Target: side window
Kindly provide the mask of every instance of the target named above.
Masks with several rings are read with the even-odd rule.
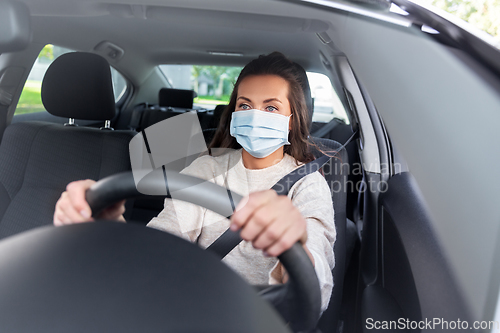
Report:
[[[311,72],[307,72],[307,75],[311,90],[311,94],[314,101],[313,122],[324,122],[322,123],[330,122],[334,117],[342,120],[348,124],[349,120],[342,103],[341,102],[331,83],[330,79],[325,74]]]
[[[121,74],[116,70],[112,67],[110,67],[111,71],[113,87],[115,102],[118,102],[125,93],[127,89],[127,82],[123,76],[122,74]]]
[[[35,62],[27,79],[16,108],[15,115],[45,111],[44,107],[41,100],[41,86],[44,75],[51,63],[58,57],[66,53],[73,52],[73,50],[49,44],[43,48]],[[117,101],[122,97],[125,92],[127,87],[127,83],[124,77],[117,71],[111,67],[115,101]]]

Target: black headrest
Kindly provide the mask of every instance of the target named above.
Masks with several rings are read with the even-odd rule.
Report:
[[[159,105],[166,107],[174,107],[190,109],[193,107],[193,99],[198,95],[192,90],[187,90],[166,88],[162,88],[159,93]]]
[[[214,117],[220,120],[222,114],[227,106],[227,104],[218,104],[214,109],[213,114],[214,112]]]
[[[311,126],[312,124],[313,106],[313,101],[310,87],[306,72],[302,66],[297,63],[294,63],[300,84],[303,90],[305,98],[307,108],[309,112],[309,119]]]
[[[102,57],[96,54],[81,52],[74,52],[61,55],[51,64],[46,73],[42,82],[41,95],[42,101],[47,111],[53,115],[62,117],[89,120],[109,120],[113,118],[115,114],[115,102],[110,67],[107,61]]]

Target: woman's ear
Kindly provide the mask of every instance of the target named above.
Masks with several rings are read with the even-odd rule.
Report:
[[[292,120],[291,122],[292,113],[289,117],[289,132],[292,128]]]

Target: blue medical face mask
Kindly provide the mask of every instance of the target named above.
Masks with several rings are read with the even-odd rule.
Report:
[[[259,158],[263,158],[268,156],[279,148],[288,144],[289,122],[290,116],[284,116],[279,114],[252,109],[252,110],[237,111],[232,113],[232,117],[230,125],[230,135],[236,138],[237,142],[250,154],[254,157]]]

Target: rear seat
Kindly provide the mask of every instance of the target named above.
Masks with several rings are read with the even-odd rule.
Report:
[[[136,106],[132,113],[129,129],[131,129],[139,132],[152,125],[159,122],[186,112],[196,112],[198,116],[207,146],[209,144],[219,123],[221,115],[227,105],[217,105],[214,110],[198,109],[193,109],[193,100],[196,95],[194,91],[190,90],[185,90],[162,88],[159,93],[160,105],[150,105],[143,103]],[[156,216],[163,208],[164,199],[153,198],[137,199],[134,203],[134,207],[129,218],[135,220],[146,222]]]
[[[162,88],[159,92],[159,106],[166,107],[171,107],[189,109],[193,109],[193,99],[198,96],[195,91],[191,90],[178,89],[168,88]]]
[[[207,116],[211,116],[211,117],[206,128],[204,128],[202,124],[203,134],[207,143],[207,145],[211,142],[215,134],[216,129],[217,129],[223,112],[227,106],[228,105],[222,104],[218,105],[217,105],[211,113],[211,115],[207,113]],[[200,122],[201,124],[201,119]]]
[[[166,88],[162,88],[159,93],[159,97],[160,105],[139,104],[133,110],[130,123],[129,128],[136,131],[140,131],[154,124],[174,116],[187,112],[197,112],[201,127],[204,132],[206,143],[209,144],[218,125],[222,113],[227,105],[217,105],[214,110],[199,109],[193,108],[193,100],[196,95],[195,91],[189,90],[174,89]]]

